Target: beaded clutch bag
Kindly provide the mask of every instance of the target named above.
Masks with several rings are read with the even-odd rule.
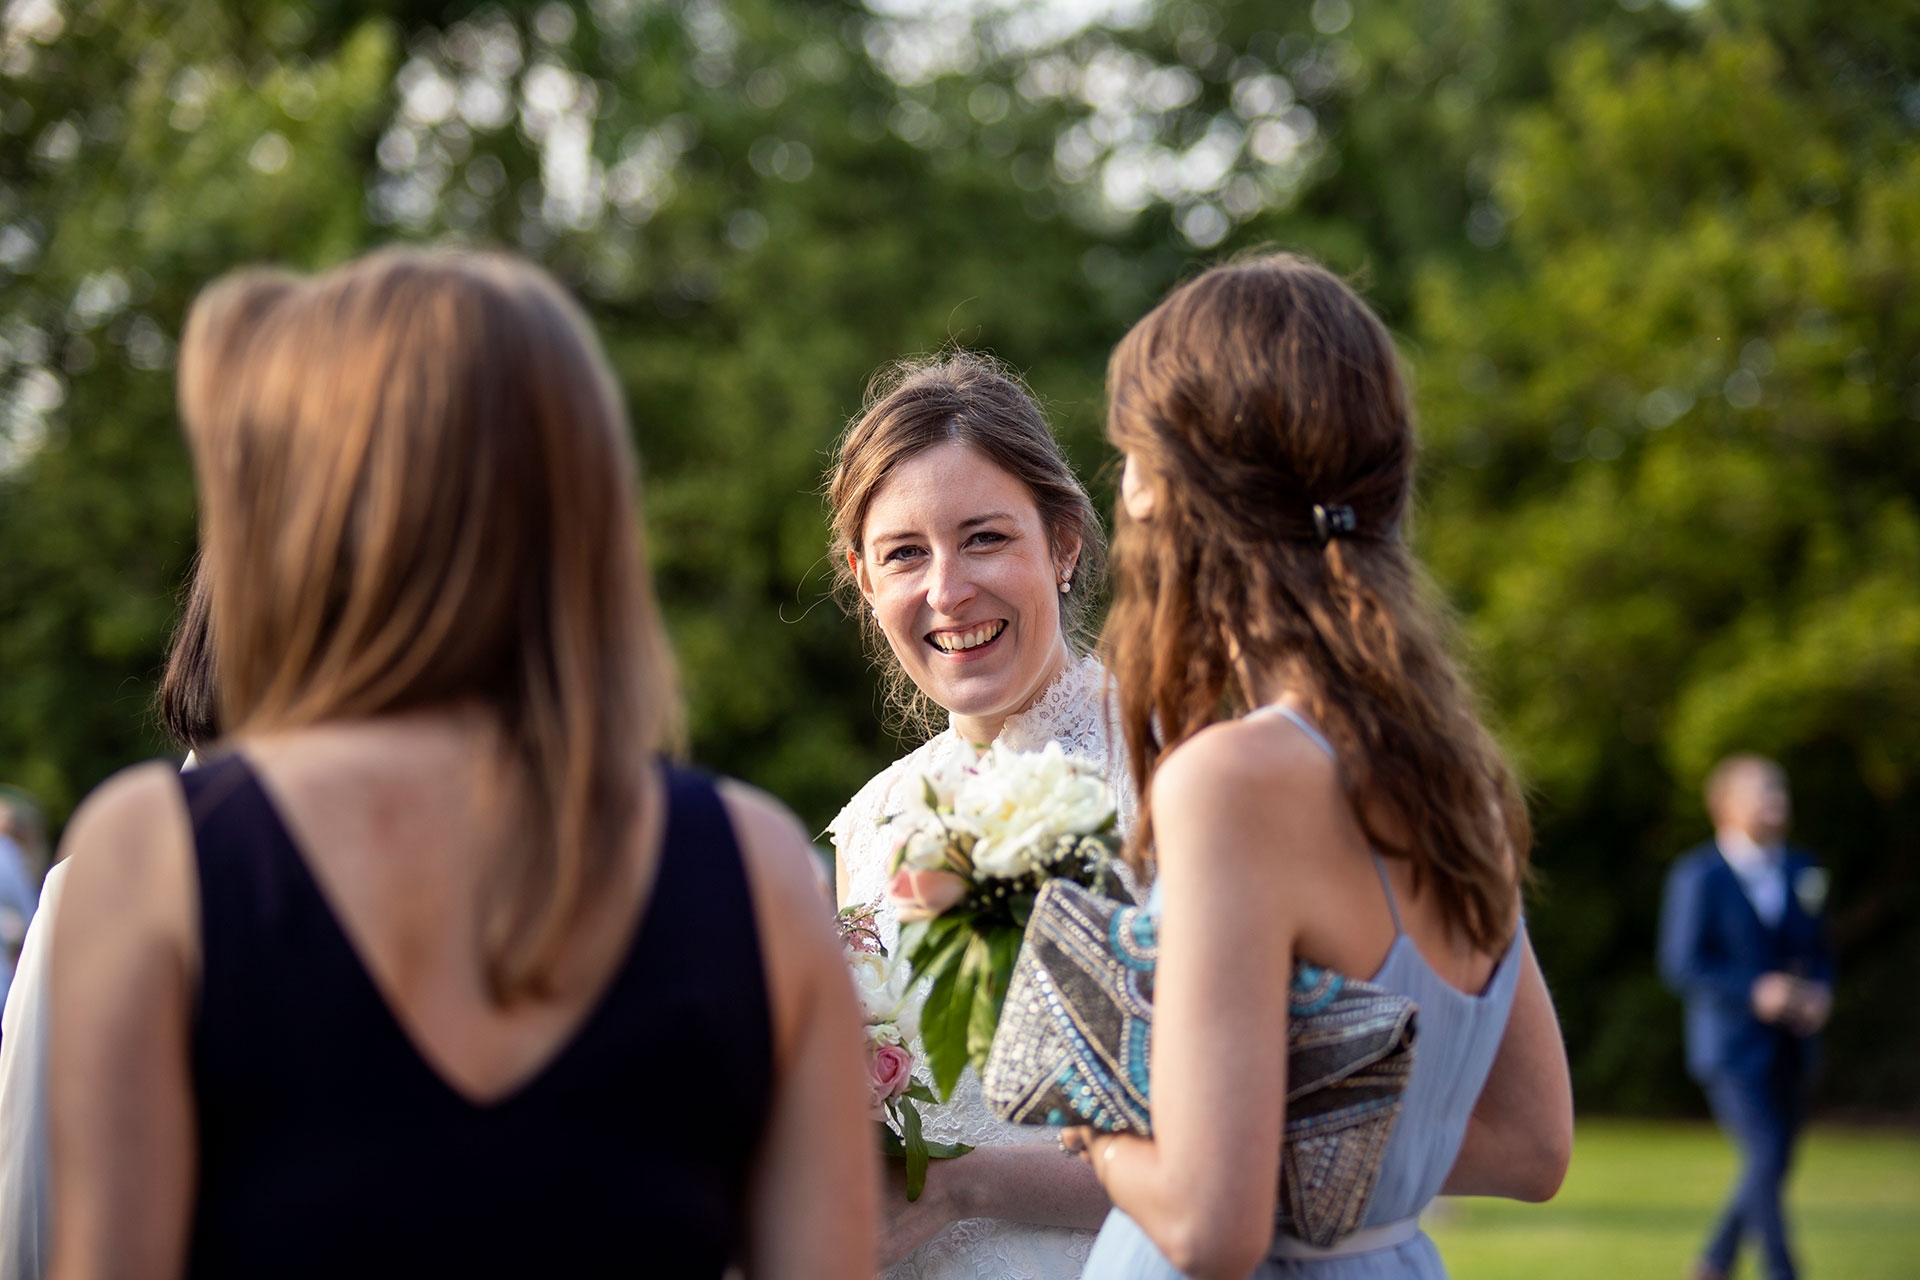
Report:
[[[1151,1135],[1149,1049],[1157,944],[1155,918],[1144,909],[1113,902],[1065,880],[1051,880],[1039,892],[1010,984],[983,1079],[985,1100],[998,1117],[1014,1123],[1091,1126],[1104,1131]],[[1290,994],[1286,1107],[1277,1230],[1315,1245],[1327,1246],[1358,1229],[1375,1184],[1411,1069],[1418,1011],[1412,1000],[1325,969],[1296,964]]]

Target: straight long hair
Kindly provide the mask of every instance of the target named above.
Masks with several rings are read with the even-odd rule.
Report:
[[[481,939],[490,991],[499,1003],[544,996],[572,924],[606,882],[637,818],[647,760],[673,732],[679,697],[642,554],[635,460],[617,387],[583,313],[542,270],[504,255],[391,249],[310,278],[253,269],[221,278],[195,300],[181,345],[178,396],[196,467],[218,723],[236,736],[463,702],[490,707],[526,786],[525,838],[505,840],[484,907]]]
[[[1446,917],[1482,950],[1498,950],[1513,932],[1531,835],[1524,802],[1508,763],[1475,714],[1471,692],[1448,653],[1447,616],[1403,539],[1416,457],[1410,411],[1390,337],[1366,305],[1334,274],[1301,257],[1272,255],[1213,268],[1175,290],[1126,335],[1110,358],[1108,433],[1152,487],[1157,503],[1149,521],[1120,520],[1116,540],[1116,594],[1106,633],[1106,659],[1119,684],[1123,723],[1136,783],[1143,798],[1163,754],[1213,722],[1249,710],[1239,674],[1248,668],[1279,668],[1310,693],[1310,712],[1334,744],[1348,800],[1374,847],[1410,862],[1416,888],[1430,884]],[[1137,827],[1129,853],[1143,869],[1152,856],[1151,814]],[[1378,818],[1382,805],[1400,820],[1390,831]]]

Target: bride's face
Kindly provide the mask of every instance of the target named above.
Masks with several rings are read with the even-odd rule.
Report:
[[[1029,707],[1070,659],[1061,624],[1060,582],[1070,576],[1077,543],[1054,557],[1040,512],[1024,484],[969,445],[953,442],[927,449],[899,466],[873,497],[862,532],[862,552],[852,558],[859,585],[903,668],[921,691],[956,717],[956,729],[975,742],[991,741],[1007,717]]]

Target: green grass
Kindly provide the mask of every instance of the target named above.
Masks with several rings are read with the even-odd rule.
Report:
[[[1455,1280],[1635,1280],[1685,1277],[1735,1174],[1735,1157],[1727,1141],[1709,1124],[1594,1121],[1581,1124],[1567,1182],[1555,1200],[1542,1206],[1479,1199],[1438,1202],[1427,1224]],[[1789,1188],[1789,1218],[1805,1280],[1920,1280],[1920,1136],[1904,1131],[1815,1127],[1801,1143]],[[1748,1247],[1737,1275],[1752,1280],[1761,1274]]]

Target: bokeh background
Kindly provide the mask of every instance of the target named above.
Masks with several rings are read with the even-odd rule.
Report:
[[[828,446],[886,360],[956,342],[991,350],[1025,371],[1104,504],[1112,483],[1099,403],[1106,351],[1163,290],[1214,257],[1257,243],[1308,250],[1351,276],[1394,328],[1416,385],[1426,449],[1416,541],[1455,603],[1491,716],[1531,785],[1540,832],[1531,926],[1562,1010],[1583,1112],[1652,1116],[1700,1112],[1681,1066],[1678,1007],[1652,973],[1653,929],[1665,866],[1709,831],[1698,790],[1710,762],[1734,748],[1777,755],[1795,782],[1798,835],[1828,859],[1842,971],[1821,1105],[1829,1118],[1914,1121],[1920,1109],[1920,226],[1920,7],[1877,0],[828,0],[636,0],[480,5],[433,0],[10,0],[0,12],[0,778],[40,795],[56,823],[109,771],[162,749],[150,698],[195,535],[190,473],[171,404],[171,364],[186,303],[217,272],[260,259],[316,268],[396,238],[509,245],[549,265],[588,303],[626,387],[647,475],[646,523],[691,702],[694,755],[782,795],[816,828],[899,747],[853,627],[829,598],[820,481]]]

